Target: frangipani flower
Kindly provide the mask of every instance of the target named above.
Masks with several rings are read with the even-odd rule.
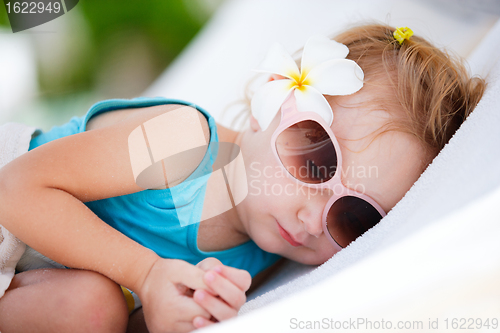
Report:
[[[286,79],[270,81],[257,90],[251,102],[252,113],[263,130],[267,128],[290,93],[293,92],[296,100],[298,111],[313,111],[322,116],[330,126],[333,120],[333,113],[329,104],[323,95],[347,95],[357,92],[363,85],[364,74],[362,70],[354,61],[345,59],[349,51],[346,46],[323,36],[313,36],[306,43],[303,51],[300,70],[293,59],[280,44],[276,44],[272,47],[259,67],[256,71],[278,74],[287,78]]]

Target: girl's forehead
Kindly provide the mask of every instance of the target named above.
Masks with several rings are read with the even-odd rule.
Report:
[[[368,103],[362,104],[346,104],[336,104],[332,105],[334,117],[331,128],[335,135],[340,139],[348,140],[353,143],[350,145],[361,146],[373,139],[372,136],[382,131],[387,124],[393,119],[393,115],[386,110],[379,108],[375,105],[371,105]]]

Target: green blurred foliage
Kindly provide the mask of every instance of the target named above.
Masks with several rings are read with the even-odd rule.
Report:
[[[90,27],[98,50],[114,32],[132,30],[142,32],[157,46],[157,50],[167,59],[172,59],[181,50],[200,28],[202,24],[193,18],[188,12],[183,0],[130,1],[116,0],[81,0],[78,5]]]
[[[199,30],[204,22],[198,21],[189,14],[184,1],[180,0],[129,1],[117,0],[83,0],[78,3],[79,9],[83,14],[89,27],[92,41],[88,56],[82,66],[87,68],[79,73],[79,83],[89,87],[95,85],[96,72],[109,65],[110,60],[106,60],[106,55],[114,52],[109,48],[126,48],[125,44],[129,42],[128,35],[133,35],[141,38],[143,43],[149,46],[150,53],[154,55],[153,59],[148,59],[158,74],[166,67],[185,46]]]
[[[149,59],[158,74],[174,59],[199,30],[204,23],[191,16],[186,7],[186,0],[162,0],[144,1],[134,0],[130,1],[116,0],[81,0],[78,5],[79,9],[83,14],[90,28],[92,44],[92,49],[86,65],[90,67],[87,73],[91,73],[105,66],[109,65],[109,61],[106,62],[105,55],[113,53],[110,47],[127,50],[126,45],[129,41],[129,36],[141,39],[142,45],[146,44],[153,57]],[[95,73],[90,77],[82,77],[81,80],[91,85],[95,83]]]
[[[9,23],[5,6],[3,0],[2,3],[0,5],[0,26],[5,27],[10,27]]]
[[[208,18],[202,15],[193,15],[193,11],[200,5],[200,0],[150,0],[146,1],[132,0],[80,0],[75,9],[83,16],[84,28],[87,33],[87,41],[78,45],[78,33],[68,33],[73,40],[66,42],[70,49],[78,50],[78,54],[67,55],[76,59],[70,65],[64,64],[64,70],[57,72],[51,68],[45,69],[40,65],[39,74],[40,93],[45,97],[76,93],[95,89],[99,82],[99,76],[110,67],[121,54],[133,53],[134,47],[127,44],[134,44],[147,51],[136,55],[138,62],[147,61],[148,71],[159,75],[195,35]],[[4,4],[0,4],[0,25],[9,27],[8,20]],[[125,65],[114,72],[120,72]],[[140,65],[135,72],[140,72]],[[134,61],[127,61],[133,65]],[[199,11],[205,11],[200,7]]]

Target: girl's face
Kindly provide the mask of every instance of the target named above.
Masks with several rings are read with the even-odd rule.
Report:
[[[270,143],[272,135],[279,124],[281,114],[279,111],[266,131],[261,131],[256,119],[251,119],[251,128],[241,134],[239,142],[244,157],[248,183],[248,196],[236,208],[242,224],[250,238],[263,250],[281,255],[297,262],[316,265],[324,262],[337,252],[331,245],[322,229],[322,215],[326,204],[333,194],[328,190],[322,191],[300,185],[286,175],[273,154]],[[372,100],[373,95],[366,86],[354,95],[335,97],[335,102],[330,102],[334,115],[334,119],[331,128],[339,143],[343,160],[341,178],[344,185],[370,196],[387,212],[399,201],[417,179],[429,159],[418,141],[406,133],[391,131],[376,137],[372,134],[385,125],[391,115],[387,111],[370,109],[358,103]]]

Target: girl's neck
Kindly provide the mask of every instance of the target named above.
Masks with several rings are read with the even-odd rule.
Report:
[[[232,231],[238,233],[244,238],[248,238],[247,233],[245,229],[239,216],[236,208],[233,208],[219,215],[213,220],[217,220],[216,225],[223,225],[232,229]],[[235,131],[228,128],[217,123],[218,142],[228,142],[233,143],[237,145],[241,148],[240,144],[242,135],[242,132]]]
[[[240,133],[240,132],[235,131],[223,126],[219,124],[216,124],[217,128],[218,138],[219,136],[219,142],[228,142],[238,144],[237,140]]]

